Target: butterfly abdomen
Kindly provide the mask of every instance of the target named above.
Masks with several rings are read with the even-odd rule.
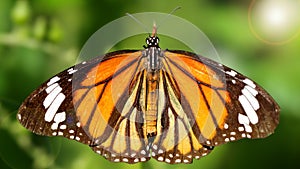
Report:
[[[156,72],[149,72],[147,76],[147,93],[146,97],[147,97],[145,117],[146,119],[146,132],[148,137],[151,137],[156,135],[157,131],[156,127],[157,122],[157,118],[158,94],[159,73],[155,71]]]

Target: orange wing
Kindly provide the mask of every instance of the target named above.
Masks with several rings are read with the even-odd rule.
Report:
[[[93,139],[90,144],[95,152],[101,154],[111,161],[121,161],[131,163],[149,160],[149,145],[143,125],[145,122],[145,115],[143,105],[145,94],[146,77],[147,73],[145,69],[145,58],[142,57],[142,51],[131,53],[124,53],[105,58],[100,64],[90,69],[86,75],[74,75],[83,78],[78,80],[82,83],[74,85],[73,101],[75,106],[76,114],[82,124],[85,131]]]
[[[254,82],[248,78],[225,66],[203,57],[184,51],[168,51],[164,53],[165,55],[165,67],[177,83],[177,87],[171,87],[175,90],[179,90],[176,94],[182,96],[180,97],[182,107],[189,119],[194,119],[191,124],[194,133],[202,144],[210,146],[214,146],[246,137],[251,138],[260,138],[265,137],[273,133],[279,122],[279,107],[269,94]]]
[[[150,160],[149,149],[149,144],[142,126],[145,122],[143,102],[145,93],[140,92],[145,90],[146,79],[145,62],[141,51],[136,51],[126,50],[107,54],[103,57],[98,57],[69,68],[51,78],[43,84],[26,99],[20,107],[17,117],[21,124],[30,130],[37,134],[51,136],[61,136],[87,144],[97,153],[101,154],[109,160],[116,162],[121,161],[131,163]]]
[[[161,89],[160,93],[163,93],[163,101],[161,101],[161,114],[158,115],[162,122],[158,122],[158,132],[153,144],[152,149],[155,158],[160,161],[164,161],[170,163],[191,163],[194,158],[199,158],[202,156],[207,155],[214,146],[243,138],[260,138],[265,137],[273,133],[279,122],[279,107],[269,94],[251,80],[244,76],[225,66],[203,57],[184,51],[165,51],[163,58],[163,67],[161,71]]]

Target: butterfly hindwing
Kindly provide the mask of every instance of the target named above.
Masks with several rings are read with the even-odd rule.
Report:
[[[165,71],[161,71],[160,78],[160,92],[159,99],[161,107],[158,112],[158,117],[159,121],[157,124],[158,131],[152,145],[152,157],[159,161],[163,161],[169,163],[191,163],[194,158],[197,159],[208,154],[211,150],[209,147],[203,146],[199,140],[198,136],[193,132],[193,122],[189,119],[193,118],[182,105],[185,96],[183,95],[180,96],[178,89],[183,89],[179,86],[182,84],[177,84],[180,88],[175,89],[174,83],[177,83],[175,79],[171,76],[172,72]]]

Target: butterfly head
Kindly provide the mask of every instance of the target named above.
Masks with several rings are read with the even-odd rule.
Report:
[[[159,38],[156,36],[150,36],[146,38],[146,42],[147,46],[146,48],[153,47],[155,47],[159,48]]]
[[[159,48],[159,38],[157,36],[157,27],[155,23],[154,22],[152,34],[147,37],[146,40],[147,47],[146,48],[152,47],[156,47]]]

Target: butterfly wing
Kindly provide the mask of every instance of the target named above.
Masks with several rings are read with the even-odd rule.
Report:
[[[100,65],[89,70],[87,74],[75,74],[80,82],[74,86],[73,101],[77,113],[76,114],[83,126],[87,134],[93,139],[91,145],[94,151],[105,156],[108,160],[116,162],[122,161],[123,162],[132,163],[149,160],[149,148],[148,143],[143,125],[145,124],[144,110],[146,77],[147,73],[145,69],[145,64],[146,60],[142,55],[142,51],[128,53],[121,56],[122,57],[115,56],[106,60],[102,61]]]
[[[194,157],[197,159],[208,154],[214,146],[243,138],[263,138],[273,133],[279,122],[279,106],[267,92],[250,79],[225,66],[203,57],[184,51],[164,51],[163,63],[164,67],[161,71],[161,95],[164,99],[161,102],[161,112],[160,116],[161,122],[158,122],[158,136],[154,141],[152,151],[155,158],[160,161],[164,161],[168,163],[191,163]]]
[[[94,151],[104,156],[111,161],[122,161],[130,163],[141,161],[145,161],[149,159],[146,147],[148,144],[144,138],[144,134],[141,126],[144,122],[144,118],[141,112],[140,102],[135,102],[143,95],[139,93],[145,82],[145,71],[142,71],[144,61],[141,57],[141,52],[128,50],[126,51],[120,51],[107,54],[103,57],[98,57],[87,62],[83,62],[64,71],[56,75],[44,83],[27,98],[20,107],[17,117],[21,124],[26,128],[39,135],[54,136],[62,136],[91,146]]]

